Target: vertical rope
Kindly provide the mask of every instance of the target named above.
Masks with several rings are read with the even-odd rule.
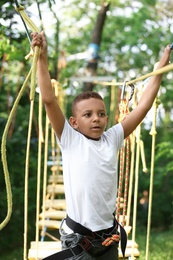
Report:
[[[148,217],[147,233],[146,246],[146,258],[144,259],[148,260],[149,253],[150,237],[151,223],[152,207],[153,189],[154,172],[154,168],[155,152],[156,134],[157,134],[156,129],[156,121],[158,104],[158,99],[156,99],[154,103],[154,108],[153,123],[152,128],[150,132],[150,135],[152,135],[152,143],[151,160],[151,167],[150,182],[149,199]]]
[[[46,116],[45,134],[45,139],[44,156],[44,165],[43,182],[43,194],[42,201],[43,199],[42,214],[42,237],[44,237],[45,225],[45,212],[46,208],[45,204],[46,196],[47,178],[47,169],[48,153],[48,147],[49,131],[49,120],[47,115]]]
[[[37,182],[36,199],[36,236],[35,238],[37,247],[36,248],[36,260],[38,257],[38,250],[39,232],[39,222],[40,204],[40,191],[41,183],[40,185],[41,177],[41,171],[42,147],[43,138],[42,127],[42,100],[39,94],[39,119],[38,117],[39,125],[39,130],[38,147],[38,152],[37,175]]]
[[[25,171],[25,187],[24,210],[24,252],[23,254],[24,260],[26,260],[28,259],[27,254],[27,243],[28,225],[28,189],[29,171],[29,166],[30,148],[30,142],[31,138],[32,124],[33,114],[34,106],[34,102],[32,99],[30,107],[30,114],[29,123],[28,134],[27,143],[26,154]]]
[[[134,172],[135,155],[135,136],[134,131],[131,135],[131,153],[130,170],[130,174],[129,187],[128,198],[127,215],[126,225],[129,226],[130,224],[130,216],[131,212],[132,198],[132,190],[133,186]]]
[[[137,144],[136,153],[136,157],[135,174],[135,179],[134,196],[134,204],[133,215],[133,219],[132,240],[133,242],[135,241],[136,227],[137,210],[138,191],[139,175],[139,169],[140,153],[140,137],[141,129],[141,125],[139,125],[136,130],[137,130],[136,139]],[[134,259],[134,242],[132,245],[132,247],[131,258]]]

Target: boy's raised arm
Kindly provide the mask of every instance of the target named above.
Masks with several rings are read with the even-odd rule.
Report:
[[[40,55],[38,61],[37,69],[38,73],[38,82],[40,89],[41,94],[44,105],[51,124],[53,128],[59,139],[61,138],[62,131],[64,126],[65,119],[61,109],[58,104],[54,93],[52,87],[50,75],[48,69],[47,47],[47,45],[45,37],[43,32],[40,33],[42,34],[34,33],[31,34],[32,38],[32,48],[34,49],[35,45],[41,47],[41,50]]]
[[[162,74],[160,74],[152,77],[143,93],[137,106],[121,123],[123,127],[124,131],[124,138],[131,134],[144,118],[147,113],[151,107],[157,95],[162,79]],[[157,69],[161,68],[168,64],[169,62],[171,50],[169,45],[165,49],[161,59],[157,67]]]

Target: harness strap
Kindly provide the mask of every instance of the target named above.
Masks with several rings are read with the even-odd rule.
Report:
[[[78,255],[83,251],[83,248],[81,246],[77,245],[77,246],[61,251],[47,257],[42,260],[62,260],[67,259],[71,257],[75,257],[73,256]]]
[[[101,230],[97,232],[93,232],[80,224],[71,219],[68,215],[66,221],[67,226],[71,229],[76,233],[83,235],[84,237],[79,243],[79,244],[74,247],[72,247],[56,253],[45,258],[42,260],[63,260],[75,256],[73,255],[78,255],[84,250],[88,252],[88,253],[92,255],[93,254],[92,245],[92,244],[88,238],[90,237],[93,238],[100,238],[101,234],[104,233],[111,233],[112,229],[112,227],[108,229]],[[124,257],[125,256],[125,252],[127,241],[127,236],[125,231],[123,227],[118,223],[116,219],[115,219],[114,223],[114,227],[120,227],[121,244],[121,248],[123,256]],[[105,248],[104,253],[109,250],[109,246],[108,246],[106,247]],[[98,256],[104,254],[101,252],[96,255]]]
[[[68,227],[74,231],[74,233],[78,233],[85,236],[96,237],[98,236],[96,235],[103,233],[107,233],[111,232],[112,228],[102,230],[97,232],[93,232],[87,228],[83,226],[79,223],[78,223],[73,220],[67,215],[66,219],[66,223]],[[116,219],[114,217],[114,227],[115,225],[118,229],[118,225],[120,228],[120,238],[121,250],[124,258],[125,254],[125,251],[127,243],[127,236],[126,232],[122,226],[118,223]]]

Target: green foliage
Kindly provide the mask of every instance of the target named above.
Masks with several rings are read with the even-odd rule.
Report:
[[[168,260],[172,260],[173,256],[172,243],[172,235],[173,229],[171,228],[170,228],[165,231],[157,230],[152,230],[150,235],[149,252],[149,259],[156,260],[161,260],[165,259]],[[146,258],[146,235],[147,237],[146,230],[145,230],[139,226],[138,228],[137,226],[136,242],[139,246],[140,258],[138,259],[142,260],[145,260]]]

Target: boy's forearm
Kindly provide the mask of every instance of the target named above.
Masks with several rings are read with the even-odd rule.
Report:
[[[155,98],[156,97],[160,87],[162,79],[163,74],[160,74],[153,76],[150,80],[145,90],[144,91],[139,103],[140,103],[145,106],[146,110],[148,110],[152,105]],[[156,68],[156,70],[161,68],[167,65],[168,65],[170,57],[170,51],[167,46],[167,49],[166,47],[165,51]]]
[[[40,58],[38,61],[37,69],[38,75],[38,82],[40,89],[42,97],[43,103],[47,103],[51,102],[52,98],[54,98],[54,94],[52,89],[51,80],[48,68],[48,64],[47,57],[43,57],[45,58]]]

